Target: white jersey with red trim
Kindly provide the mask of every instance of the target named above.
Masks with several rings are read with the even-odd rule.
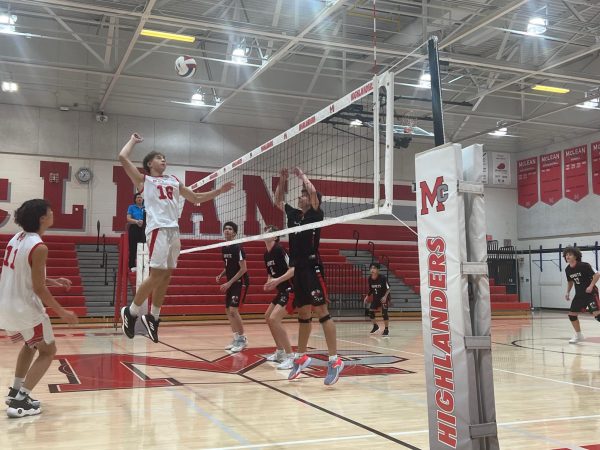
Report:
[[[179,192],[180,181],[174,175],[165,175],[157,177],[146,175],[144,179],[143,189],[146,214],[146,234],[157,228],[169,228],[178,227],[180,190]]]
[[[47,317],[44,306],[40,298],[34,293],[33,289],[31,263],[31,255],[34,248],[43,243],[41,238],[37,233],[19,232],[9,242],[5,251],[0,279],[0,328],[15,331],[31,328],[40,323]]]

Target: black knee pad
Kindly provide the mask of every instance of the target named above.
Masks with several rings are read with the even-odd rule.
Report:
[[[375,319],[375,312],[373,311],[369,311],[369,318],[371,319]]]
[[[388,319],[389,321],[389,317],[388,312],[385,308],[382,313],[383,319],[387,321]]]
[[[329,314],[325,316],[320,318],[319,321],[322,324],[326,322],[331,319],[331,316]]]
[[[569,316],[569,320],[573,322],[578,320],[578,316],[570,315]]]
[[[298,322],[302,324],[303,323],[308,324],[306,323],[311,323],[312,319],[313,318],[303,319],[299,317],[298,320]]]

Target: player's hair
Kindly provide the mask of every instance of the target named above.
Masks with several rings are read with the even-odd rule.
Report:
[[[372,262],[374,263],[371,263],[369,267],[372,268],[376,268],[374,269],[380,270],[381,266],[379,263],[378,263]]]
[[[577,262],[581,262],[582,256],[582,254],[580,250],[576,247],[566,247],[563,251],[563,258],[565,258],[569,254],[573,255],[576,259]]]
[[[230,226],[237,235],[238,231],[238,225],[230,220],[223,225],[223,229],[224,231],[225,227]]]
[[[24,231],[29,232],[35,232],[39,231],[40,225],[40,220],[42,216],[46,215],[50,206],[49,202],[43,199],[33,199],[25,202],[15,211],[15,223],[23,228]]]
[[[266,225],[264,229],[265,234],[266,233],[279,231],[279,229],[277,226],[273,225]],[[275,242],[279,242],[280,241],[280,237],[279,236],[275,238]]]
[[[137,198],[142,196],[142,194],[138,192],[139,193],[135,193],[133,197],[133,202],[135,203],[137,199]]]
[[[160,156],[165,157],[163,153],[155,151],[152,151],[145,156],[143,160],[143,167],[145,172],[149,174],[150,174],[150,170],[148,166],[148,165],[156,156]]]

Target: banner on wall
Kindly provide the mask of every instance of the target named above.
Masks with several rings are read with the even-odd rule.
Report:
[[[540,197],[542,202],[552,206],[562,198],[562,163],[561,152],[558,151],[540,156]]]
[[[517,161],[517,182],[518,204],[523,207],[530,208],[538,202],[538,157],[533,157]]]
[[[492,152],[493,185],[511,185],[510,153],[502,153]]]
[[[565,189],[565,197],[573,201],[577,202],[588,195],[589,191],[588,178],[587,144],[564,150],[564,167]]]
[[[600,141],[591,143],[591,155],[592,177],[592,189],[594,194],[600,195]]]
[[[482,183],[484,184],[488,184],[488,154],[484,150],[483,155],[483,159],[482,178]]]

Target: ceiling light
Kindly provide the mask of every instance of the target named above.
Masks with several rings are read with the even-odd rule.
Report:
[[[490,133],[487,133],[492,136],[506,136],[507,134],[507,127],[502,127]]]
[[[560,94],[565,94],[571,91],[570,90],[570,89],[551,86],[541,85],[533,85],[532,90],[548,92]]]
[[[351,127],[359,127],[363,125],[363,121],[357,118],[353,120],[349,123],[350,128]]]
[[[18,84],[14,82],[13,82],[6,81],[2,82],[1,88],[3,92],[17,92],[19,88]]]
[[[527,27],[527,34],[534,36],[540,35],[546,32],[547,19],[543,17],[534,17],[529,20]]]
[[[4,14],[0,14],[0,33],[7,34],[15,34],[15,24],[17,21],[17,16],[15,15]]]
[[[147,29],[143,29],[140,34],[143,36],[159,38],[185,42],[192,43],[195,41],[195,36],[171,33],[154,30]]]
[[[190,103],[199,106],[203,106],[206,104],[204,100],[204,95],[199,91],[198,91],[192,95]]]
[[[231,61],[237,64],[246,64],[247,62],[246,49],[240,45],[233,50],[232,53]]]
[[[422,88],[427,88],[427,89],[431,88],[431,74],[427,72],[425,72],[420,76],[419,83],[419,87]]]
[[[577,105],[578,108],[585,109],[600,109],[600,98],[597,98],[593,99],[587,100],[582,103]]]

